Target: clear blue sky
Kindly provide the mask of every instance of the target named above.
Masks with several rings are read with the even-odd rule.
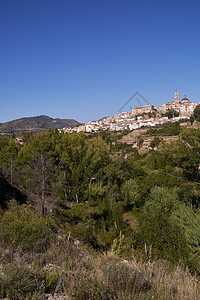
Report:
[[[62,0],[0,0],[0,123],[25,116],[32,116],[44,114],[52,117],[73,118],[81,122],[98,119],[102,117],[118,113],[119,108],[138,90],[151,104],[158,105],[173,98],[175,90],[179,91],[181,97],[186,93],[189,99],[200,103],[200,2],[192,0],[188,1],[152,0]]]

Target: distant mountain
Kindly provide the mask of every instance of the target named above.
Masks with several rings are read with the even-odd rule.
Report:
[[[58,118],[54,119],[50,117],[43,115],[39,116],[31,117],[26,117],[11,121],[3,123],[0,123],[0,132],[3,133],[18,133],[29,132],[36,133],[40,132],[45,131],[50,128],[55,129],[53,128],[57,128],[61,129],[65,127],[73,127],[80,123],[72,119],[60,119]]]

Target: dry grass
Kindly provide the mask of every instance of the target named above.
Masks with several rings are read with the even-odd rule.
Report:
[[[27,292],[30,293],[32,286],[36,285],[35,291],[30,299],[49,299],[44,295],[54,294],[67,296],[71,299],[84,300],[108,299],[131,300],[144,300],[148,299],[165,300],[171,299],[180,300],[196,300],[200,299],[200,286],[198,280],[186,270],[179,266],[174,266],[167,262],[161,260],[150,263],[146,263],[141,260],[136,260],[133,256],[131,261],[126,261],[121,259],[112,252],[102,253],[96,253],[82,245],[78,245],[68,238],[58,237],[56,243],[52,243],[45,252],[38,254],[28,256],[22,255],[17,260],[12,262],[14,266],[18,265],[19,272],[24,268],[30,270],[32,280],[31,286],[27,286]],[[13,276],[15,268],[12,272],[11,263],[5,260],[0,262],[4,264],[5,271],[8,264],[10,273],[6,273],[8,285],[12,280],[12,285],[18,285]],[[10,299],[26,299],[27,295],[25,289],[21,293],[19,288],[16,296],[10,297]],[[3,290],[5,295],[10,291]],[[3,277],[1,273],[2,281]],[[1,283],[5,282],[5,279]]]
[[[116,290],[116,299],[123,300],[135,300],[133,299],[142,300],[150,299],[163,300],[169,300],[173,299],[178,300],[200,300],[200,284],[198,280],[195,276],[192,276],[188,269],[184,269],[183,267],[179,266],[174,266],[168,262],[159,260],[155,262],[145,264],[142,260],[138,261],[133,257],[132,261],[125,261],[118,258],[112,253],[108,253],[102,257],[103,263],[106,264],[118,264],[120,260],[121,263],[126,265],[133,270],[142,275],[137,277],[137,282],[132,287],[132,291],[128,286],[123,289]],[[145,288],[138,289],[138,285]],[[146,281],[147,285],[142,286],[140,285],[145,283]],[[102,273],[101,275],[101,281],[102,279]]]

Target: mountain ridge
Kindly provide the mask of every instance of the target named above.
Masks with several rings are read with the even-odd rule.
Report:
[[[38,116],[28,117],[24,117],[2,123],[0,123],[0,132],[3,133],[28,132],[33,132],[37,133],[43,131],[44,131],[50,128],[55,129],[53,128],[73,127],[80,123],[73,119],[68,119],[52,118],[48,116],[44,115],[40,115]]]

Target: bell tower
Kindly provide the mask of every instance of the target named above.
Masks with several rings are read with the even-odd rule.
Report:
[[[179,104],[179,95],[176,89],[175,96],[175,104]]]

